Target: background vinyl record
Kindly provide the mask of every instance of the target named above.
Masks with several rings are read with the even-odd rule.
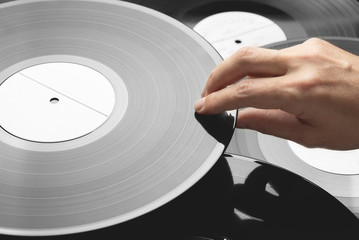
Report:
[[[149,0],[126,0],[128,1],[143,5],[162,12],[175,18],[192,27],[204,18],[219,12],[232,11],[244,11],[256,13],[270,18],[274,21],[288,26],[301,25],[301,28],[305,30],[308,35],[347,35],[359,34],[353,23],[359,24],[356,18],[358,2],[354,0],[320,0],[298,1],[294,2],[289,0],[227,0],[223,1],[215,0],[198,0],[194,1],[188,0],[181,1]],[[289,34],[293,34],[293,37],[298,36],[294,29],[287,29]]]
[[[336,39],[332,36],[343,37],[351,37],[355,38],[359,36],[359,2],[354,0],[332,1],[320,0],[301,1],[279,0],[268,1],[264,0],[237,0],[227,1],[205,0],[171,2],[158,0],[131,0],[163,12],[181,21],[197,31],[212,44],[224,58],[241,47],[246,45],[265,46],[271,43],[280,42],[285,39],[289,41],[280,43],[277,47],[283,47],[300,42],[309,37],[324,37],[331,36],[329,40],[353,53],[357,53],[357,39]],[[355,171],[350,174],[344,174],[320,170],[297,159],[300,166],[287,166],[288,163],[278,162],[283,160],[272,160],[276,157],[276,153],[272,152],[271,160],[267,160],[290,169],[313,181],[334,195],[359,217],[359,207],[356,183],[357,179]],[[252,157],[258,159],[266,160],[268,154],[261,151],[261,146],[268,144],[258,141],[258,133],[250,130],[236,130],[226,152]],[[284,32],[284,36],[266,39],[272,32],[265,31],[258,34],[256,22],[261,21],[260,16],[266,19],[264,23],[277,27],[274,32],[278,32],[278,28]],[[249,13],[253,15],[242,15],[223,17],[219,14],[227,12]],[[349,169],[358,162],[350,160],[352,164],[347,166],[344,171]],[[220,16],[211,22],[206,20],[216,15]],[[213,37],[210,33],[218,29],[221,30]],[[203,27],[196,29],[201,22],[208,24]],[[281,152],[282,145],[274,151]],[[239,24],[233,23],[232,20],[239,21]],[[225,28],[228,33],[220,32]],[[334,164],[331,170],[339,165]],[[274,141],[269,137],[268,142]],[[331,152],[331,156],[338,156]],[[293,155],[293,150],[288,150]],[[288,143],[285,148],[289,149]],[[294,40],[299,38],[303,40]]]
[[[205,24],[198,31],[201,35],[211,43],[224,58],[244,46],[263,46],[285,40],[289,40],[299,38],[333,36],[346,37],[359,37],[359,5],[358,1],[352,0],[305,0],[301,1],[281,0],[228,0],[224,1],[212,0],[193,0],[176,1],[154,0],[127,0],[147,6],[165,13],[194,28],[203,20]],[[237,152],[237,144],[247,145],[246,147],[253,155],[245,155],[259,159],[264,159],[263,155],[255,150],[259,147],[255,144],[256,140],[251,138],[252,134],[245,139],[249,142],[245,143],[241,136],[246,135],[247,130],[236,130],[233,138],[228,147],[227,152],[237,154],[247,154],[247,152]],[[239,15],[228,15],[223,17],[219,14],[227,12],[239,12]],[[219,16],[211,21],[210,17],[215,15]],[[227,32],[223,33],[224,28]],[[210,34],[215,32],[214,36]],[[262,28],[257,29],[258,26]]]
[[[287,39],[312,36],[340,36],[355,37],[359,35],[359,21],[357,17],[359,13],[359,5],[357,1],[353,0],[317,0],[301,1],[279,0],[228,0],[224,1],[212,0],[198,0],[194,1],[190,0],[180,1],[150,0],[128,0],[155,9],[173,17],[193,28],[197,24],[204,19],[218,13],[238,11],[251,13],[260,15],[271,20],[284,31]],[[222,28],[226,25],[222,23]],[[231,24],[229,21],[225,24]]]
[[[313,182],[327,191],[338,199],[354,213],[359,218],[359,193],[358,189],[359,183],[359,154],[358,150],[346,151],[336,151],[320,149],[308,149],[299,145],[283,139],[263,134],[250,130],[242,130],[236,132],[232,141],[232,146],[226,150],[244,156],[249,156],[266,161],[294,172]],[[322,38],[337,46],[354,54],[359,55],[359,38],[323,37]],[[286,41],[266,46],[269,48],[280,49],[292,46],[301,43],[307,39],[298,39],[294,40]]]
[[[350,210],[334,197],[321,188],[299,175],[270,163],[246,157],[235,155],[225,155],[233,174],[234,182],[234,189],[235,209],[238,215],[238,220],[231,236],[235,239],[260,239],[273,238],[285,239],[294,233],[304,238],[315,239],[322,238],[337,239],[337,238],[357,236],[359,232],[359,220]]]
[[[172,200],[195,184],[214,164],[225,149],[223,138],[219,142],[209,134],[195,118],[193,106],[210,71],[222,60],[211,45],[185,25],[165,15],[148,8],[120,1],[74,0],[59,1],[47,0],[24,0],[0,4],[0,112],[8,112],[0,115],[0,234],[35,236],[67,234],[98,229],[124,222],[149,212]],[[17,75],[19,71],[54,62],[75,64],[94,69],[104,76],[114,93],[114,105],[106,120],[96,128],[78,137],[43,139],[48,134],[43,124],[39,124],[45,117],[49,119],[46,124],[56,123],[52,130],[65,123],[64,129],[77,129],[91,118],[76,123],[77,118],[81,117],[77,110],[70,113],[61,104],[66,104],[87,113],[95,114],[99,112],[85,101],[76,97],[87,90],[88,84],[71,82],[68,89],[76,89],[75,93],[69,93],[53,84],[50,78],[42,80]],[[40,137],[15,127],[29,124],[41,133]],[[97,103],[103,100],[95,94],[87,98]],[[54,93],[61,94],[56,104],[50,103]],[[54,114],[42,114],[45,108],[51,110]],[[18,80],[30,87],[25,89],[22,84],[15,85]],[[231,134],[227,134],[226,143],[230,140]],[[230,121],[233,132],[234,118]],[[62,72],[53,73],[54,78]],[[28,104],[35,100],[37,104]],[[30,97],[22,97],[29,93]]]

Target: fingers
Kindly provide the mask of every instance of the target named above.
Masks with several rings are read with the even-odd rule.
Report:
[[[222,112],[228,110],[250,107],[265,109],[281,109],[298,116],[301,112],[301,106],[300,101],[295,100],[299,98],[297,92],[293,89],[286,87],[286,79],[285,75],[280,77],[270,78],[255,78],[245,79],[236,84],[212,93],[201,99],[195,104],[195,110],[200,114],[217,114]]]
[[[313,132],[312,126],[302,121],[295,116],[286,112],[279,110],[267,110],[251,108],[247,108],[238,112],[238,115],[236,127],[241,128],[246,128],[258,131],[262,133],[290,140],[305,145],[310,146],[311,144],[308,139],[311,139],[307,136],[313,135],[310,133]]]
[[[279,51],[277,50],[268,49],[252,47],[244,47],[218,65],[212,72],[202,93],[202,97],[206,96],[211,93],[217,91],[235,83],[243,78],[247,76],[264,76],[268,77],[273,76],[279,76],[285,74],[287,68],[283,59]]]

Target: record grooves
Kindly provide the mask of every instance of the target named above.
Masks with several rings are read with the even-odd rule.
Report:
[[[100,229],[131,220],[156,209],[177,197],[190,188],[211,169],[223,152],[226,146],[208,134],[195,118],[193,106],[210,71],[222,60],[211,45],[185,25],[165,15],[148,8],[121,1],[73,0],[64,1],[42,0],[22,0],[0,4],[0,113],[7,109],[9,114],[0,115],[0,203],[0,234],[31,236],[47,236],[62,235]],[[70,94],[67,102],[63,97],[56,105],[50,102],[55,93],[66,93],[48,79],[42,82],[12,77],[20,71],[31,67],[54,62],[77,64],[96,70],[106,78],[115,93],[113,110],[103,124],[87,134],[60,140],[38,141],[34,138],[28,138],[22,129],[16,134],[9,134],[4,122],[11,124],[20,121],[28,121],[34,125],[38,124],[36,112],[49,109],[56,112],[64,120],[48,122],[70,122],[67,127],[76,129],[82,122],[75,124],[74,116],[63,111],[70,107],[84,106],[88,102],[77,97],[76,91]],[[37,99],[37,103],[23,108],[12,91],[8,92],[8,85],[18,86],[18,93],[32,91],[31,100]],[[78,86],[75,81],[71,86],[79,92],[87,91],[87,83]],[[232,135],[228,135],[221,139],[228,143]],[[20,79],[20,83],[28,83],[29,89],[16,82]],[[91,112],[92,108],[85,108],[84,112]],[[23,111],[29,111],[19,119]]]
[[[189,0],[179,1],[157,0],[17,0],[0,3],[0,114],[0,132],[0,239],[86,239],[92,237],[149,239],[225,239],[228,235],[240,239],[254,237],[250,231],[268,230],[260,224],[252,228],[244,221],[233,220],[233,209],[248,214],[257,220],[265,219],[270,228],[281,225],[299,230],[303,227],[310,230],[324,215],[321,228],[340,226],[341,231],[346,223],[354,228],[358,225],[359,209],[359,174],[340,175],[324,172],[299,162],[291,165],[284,153],[288,152],[283,142],[261,137],[254,131],[234,130],[236,110],[213,116],[201,116],[195,113],[193,107],[210,73],[222,60],[220,51],[193,30],[201,21],[219,13],[234,12],[257,14],[252,18],[240,15],[248,27],[263,17],[284,33],[286,40],[264,46],[279,49],[298,44],[311,37],[320,37],[359,56],[359,2],[354,0],[225,0]],[[29,81],[16,75],[22,71],[50,63],[80,64],[101,74],[110,90],[101,96],[95,94],[84,100],[76,92],[86,92],[90,86],[89,82],[79,86],[72,82],[69,87],[77,90],[69,93],[48,81]],[[113,110],[104,114],[107,118],[87,132],[65,138],[42,139],[48,132],[38,120],[46,116],[53,125],[67,123],[69,133],[91,119],[97,109],[89,99],[97,101],[114,91]],[[22,130],[19,123],[26,121],[40,131],[40,139]],[[85,114],[76,115],[56,109],[79,109],[85,105]],[[38,115],[46,108],[56,111],[58,120],[51,114]],[[236,39],[236,44],[247,44],[243,39]],[[330,221],[330,213],[341,218]],[[32,93],[23,98],[17,97],[26,92]],[[249,29],[248,34],[253,34],[257,29]],[[96,92],[105,89],[95,86]],[[307,216],[312,217],[311,221],[304,221]],[[19,86],[8,90],[11,84]],[[310,199],[312,195],[317,196],[316,201]],[[79,115],[87,116],[78,121]]]
[[[229,1],[207,0],[199,0],[195,1],[187,0],[169,4],[164,0],[128,0],[131,2],[138,3],[152,8],[165,13],[192,27],[197,23],[204,18],[217,13],[229,11],[240,11],[256,13],[272,20],[284,30],[288,39],[315,36],[336,36],[355,37],[359,36],[359,21],[357,17],[359,13],[359,7],[357,2],[353,0],[319,0],[299,1],[277,0],[233,0]]]

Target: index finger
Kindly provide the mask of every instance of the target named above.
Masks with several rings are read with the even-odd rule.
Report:
[[[211,93],[217,91],[235,83],[243,78],[247,76],[253,76],[270,77],[279,76],[285,74],[287,70],[286,62],[281,55],[279,50],[270,49],[254,47],[243,47],[234,54],[225,60],[213,70],[208,79],[205,87],[202,93],[202,97],[206,96]]]

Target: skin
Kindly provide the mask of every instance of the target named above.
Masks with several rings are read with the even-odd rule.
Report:
[[[339,150],[346,150],[359,148],[359,57],[343,50],[323,40],[312,38],[301,44],[285,49],[277,50],[253,47],[244,47],[218,65],[212,72],[209,77],[200,99],[195,103],[195,110],[201,114],[216,114],[227,110],[240,109],[236,127],[252,129],[267,134],[291,140],[310,148],[317,147]]]

